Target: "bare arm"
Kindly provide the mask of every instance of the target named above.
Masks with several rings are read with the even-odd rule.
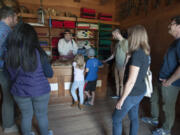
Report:
[[[85,70],[86,73],[90,71],[89,70],[87,67]]]
[[[130,69],[128,79],[126,83],[123,91],[122,96],[118,102],[116,106],[117,109],[121,109],[122,106],[125,100],[132,90],[137,79],[137,78],[140,68],[136,66],[132,66],[131,64]]]
[[[103,63],[105,63],[113,59],[115,55],[114,52],[110,57],[103,61]]]

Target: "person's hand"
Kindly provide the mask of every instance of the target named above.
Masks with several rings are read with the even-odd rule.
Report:
[[[124,101],[120,99],[116,105],[116,109],[119,110],[121,109],[124,102]]]
[[[169,80],[165,80],[167,81],[163,81],[162,84],[163,86],[167,87],[171,85],[173,83]]]
[[[166,79],[159,78],[159,79],[162,83],[166,81]]]
[[[166,87],[170,86],[172,83],[170,80],[166,79],[159,78],[161,79],[158,80],[162,81],[162,85]]]

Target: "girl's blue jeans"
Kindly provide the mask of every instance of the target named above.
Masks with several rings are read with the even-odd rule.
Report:
[[[50,94],[49,93],[36,97],[24,97],[14,96],[14,98],[20,110],[22,115],[21,126],[22,134],[25,135],[30,135],[31,130],[32,126],[32,121],[33,113],[35,113],[36,118],[38,122],[38,124],[40,131],[41,135],[48,135],[48,118],[47,114],[48,110],[48,106],[49,98]]]
[[[137,96],[128,96],[124,102],[121,109],[119,110],[115,109],[113,115],[112,119],[113,121],[113,135],[121,135],[122,133],[122,121],[124,117],[125,117],[127,113],[128,114],[130,121],[130,135],[137,135],[138,133],[138,129],[139,125],[138,120],[138,116],[139,104],[142,99],[143,99],[144,95],[144,94]]]
[[[83,90],[85,82],[83,81],[74,81],[72,85],[71,92],[72,96],[74,100],[74,101],[78,101],[78,100],[76,92],[77,88],[79,91],[80,104],[83,104],[84,100],[84,97]]]

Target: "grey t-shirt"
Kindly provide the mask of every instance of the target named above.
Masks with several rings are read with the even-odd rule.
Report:
[[[126,52],[128,51],[128,42],[125,38],[124,40],[120,41],[116,44],[116,48],[115,57],[116,65],[118,68],[122,68],[124,64],[126,56]]]
[[[126,66],[125,72],[125,76],[124,81],[126,82],[128,78],[129,72],[129,66],[131,65],[136,66],[140,68],[136,81],[132,90],[129,95],[130,96],[137,96],[142,94],[145,93],[146,89],[145,78],[147,71],[147,70],[149,66],[149,56],[145,54],[144,50],[140,48],[140,49],[137,50],[133,52],[131,57],[128,62]]]

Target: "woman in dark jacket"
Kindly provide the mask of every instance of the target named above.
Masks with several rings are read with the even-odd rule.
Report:
[[[33,27],[28,24],[24,23],[19,23],[14,29],[12,33],[9,38],[9,41],[7,49],[6,61],[6,65],[8,69],[12,81],[12,85],[11,92],[22,114],[21,126],[22,134],[25,135],[34,135],[34,132],[31,131],[32,125],[32,120],[33,114],[34,112],[37,119],[41,135],[52,135],[52,131],[48,131],[48,117],[47,115],[49,98],[50,94],[50,86],[47,77],[53,77],[53,71],[49,62],[46,54],[40,46],[38,39],[37,33],[35,31]]]

